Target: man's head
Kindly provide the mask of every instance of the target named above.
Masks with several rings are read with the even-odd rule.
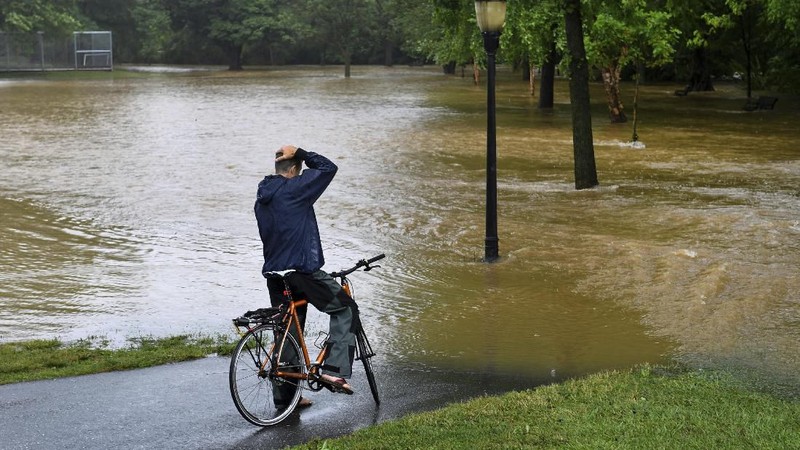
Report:
[[[281,175],[287,178],[291,178],[297,175],[301,172],[302,168],[302,160],[296,157],[295,158],[278,161],[275,162],[275,168],[276,174]],[[276,154],[276,159],[283,156],[283,151],[279,150]]]

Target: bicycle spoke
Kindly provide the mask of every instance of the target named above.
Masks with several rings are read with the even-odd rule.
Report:
[[[294,409],[299,401],[303,389],[300,379],[287,379],[275,376],[274,356],[276,347],[274,342],[276,331],[274,326],[262,325],[251,330],[242,338],[232,356],[229,377],[231,394],[237,409],[246,420],[260,426],[274,425],[285,419]],[[283,354],[295,357],[300,354],[299,347],[293,337],[289,334],[284,344]],[[305,365],[286,361],[279,364],[280,372],[294,372],[304,375],[306,371]]]

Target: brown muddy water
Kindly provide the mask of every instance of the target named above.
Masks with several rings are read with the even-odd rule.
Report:
[[[436,68],[357,68],[350,80],[342,78],[340,67],[241,72],[212,71],[94,79],[0,79],[0,342],[57,337],[68,340],[99,336],[121,346],[129,336],[232,333],[230,319],[267,301],[260,273],[260,244],[252,212],[256,184],[271,168],[271,153],[288,142],[329,156],[341,170],[316,208],[330,271],[345,267],[355,260],[385,251],[381,270],[352,275],[365,320],[385,362],[401,366],[485,373],[523,373],[536,380],[557,379],[648,362],[678,361],[700,367],[726,367],[763,380],[792,395],[800,392],[800,153],[799,100],[782,96],[774,111],[744,113],[741,85],[719,85],[716,92],[673,97],[674,86],[644,86],[641,92],[638,135],[645,148],[630,147],[631,124],[608,124],[599,85],[593,90],[594,136],[600,188],[580,192],[573,189],[570,109],[566,81],[558,80],[554,111],[539,111],[519,77],[502,68],[498,78],[499,229],[501,262],[483,264],[485,161],[485,89],[464,78],[442,76]],[[325,329],[324,318],[317,315],[311,328]],[[633,89],[624,87],[630,104]]]

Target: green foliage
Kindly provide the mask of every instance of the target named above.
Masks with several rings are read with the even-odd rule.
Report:
[[[507,12],[507,23],[503,32],[502,41],[503,54],[510,60],[520,62],[527,60],[536,65],[541,65],[547,60],[552,43],[556,42],[558,49],[564,49],[566,45],[563,29],[563,12],[559,2],[552,0],[523,0],[519,1],[509,2]]]
[[[664,11],[650,9],[646,0],[624,0],[620,2],[602,2],[598,8],[594,22],[589,25],[586,38],[587,56],[592,64],[599,67],[619,66],[623,67],[633,61],[645,61],[649,67],[656,67],[671,62],[680,31],[671,24],[672,15]]]
[[[800,43],[800,2],[793,0],[767,0],[767,17],[771,23],[782,25],[785,30],[792,33],[792,38],[795,43]]]
[[[170,19],[168,11],[162,7],[160,0],[141,0],[135,4],[131,14],[139,40],[139,45],[136,51],[137,60],[144,62],[160,62],[167,51],[174,35],[170,27]]]
[[[380,61],[391,65],[392,55],[402,52],[401,57],[440,64],[481,64],[485,57],[480,33],[475,22],[474,0],[181,0],[0,0],[0,30],[9,31],[64,33],[85,27],[111,30],[114,34],[115,62],[216,63],[226,62],[230,65],[335,62],[374,63]],[[741,35],[749,32],[755,85],[794,89],[800,58],[800,1],[789,0],[581,0],[589,59],[596,67],[619,64],[629,68],[634,60],[655,67],[669,67],[661,72],[667,78],[717,77],[743,71],[746,64]],[[560,0],[516,0],[508,2],[507,19],[497,60],[517,67],[526,62],[540,67],[550,56],[554,43],[557,50],[556,61],[565,55],[564,2]]]
[[[80,27],[81,23],[77,18],[76,0],[0,0],[0,31],[13,32],[23,32],[27,33],[41,31],[49,33],[58,34],[74,31]]]
[[[474,11],[474,2],[469,0],[433,0],[430,12],[430,27],[436,31],[436,35],[430,35],[424,43],[424,50],[427,56],[438,64],[442,65],[450,63],[461,65],[472,62],[483,53],[482,42]]]
[[[341,62],[350,63],[352,55],[361,47],[368,46],[374,37],[372,32],[375,28],[375,3],[368,0],[306,0],[306,7],[315,38],[318,43],[331,46]]]

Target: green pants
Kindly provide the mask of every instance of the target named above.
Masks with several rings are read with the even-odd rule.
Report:
[[[283,278],[267,278],[272,305],[276,306],[285,301],[283,294],[284,282],[291,288],[293,299],[307,299],[314,307],[330,316],[328,343],[329,352],[323,366],[324,373],[334,376],[348,378],[352,375],[352,364],[355,352],[355,335],[358,313],[358,309],[356,303],[328,273],[320,270],[313,273],[291,272]],[[298,308],[301,327],[305,327],[306,307]]]

